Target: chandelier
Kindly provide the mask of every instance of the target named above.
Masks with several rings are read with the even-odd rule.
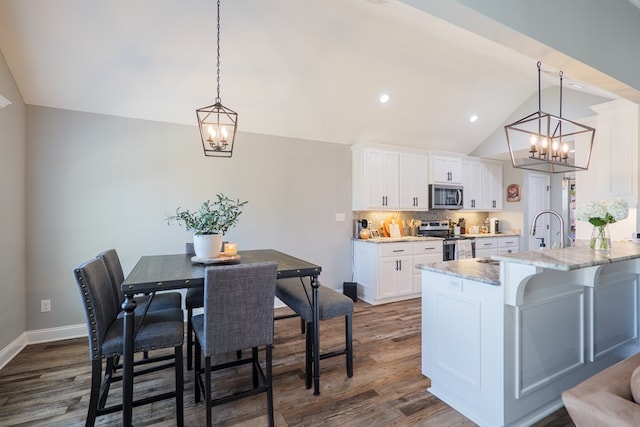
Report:
[[[231,157],[237,129],[237,113],[221,104],[220,93],[220,0],[218,0],[217,5],[217,94],[214,104],[209,106],[200,108],[196,110],[200,134],[205,156],[214,157]]]
[[[541,63],[538,61],[538,111],[506,126],[505,130],[509,152],[511,157],[513,167],[547,173],[561,173],[588,169],[595,135],[595,129],[590,127],[562,117],[562,92],[563,74],[560,70],[560,105],[559,116],[546,113],[541,110],[541,94],[540,81]],[[584,146],[587,154],[580,161],[575,154],[577,145]],[[529,150],[519,158],[517,150]]]

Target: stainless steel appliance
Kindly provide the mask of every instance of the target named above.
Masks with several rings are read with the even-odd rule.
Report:
[[[429,184],[429,209],[463,209],[463,186],[437,184]]]
[[[431,237],[439,237],[443,238],[443,261],[451,261],[456,259],[455,256],[456,252],[455,247],[457,241],[462,240],[471,240],[472,257],[475,257],[475,238],[462,235],[452,235],[450,232],[450,227],[448,219],[443,221],[434,221],[424,222],[419,228],[418,234],[422,236]]]

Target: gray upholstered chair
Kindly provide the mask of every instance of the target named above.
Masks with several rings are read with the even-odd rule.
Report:
[[[313,312],[311,306],[312,289],[310,284],[303,282],[301,278],[278,279],[276,287],[276,296],[288,306],[306,322],[306,355],[305,359],[306,379],[306,389],[312,388],[312,364],[314,352],[312,335],[313,331]],[[337,356],[345,355],[346,361],[346,371],[348,378],[353,376],[352,318],[354,305],[351,299],[333,289],[320,285],[318,289],[319,309],[319,320],[324,320],[341,316],[345,316],[345,348],[319,354],[320,359]]]
[[[149,301],[152,301],[147,311],[152,311],[161,310],[169,308],[174,308],[181,309],[181,294],[178,292],[164,292],[155,294],[152,300],[150,295],[139,295],[134,298],[137,304],[135,314],[138,315],[144,312]],[[106,266],[108,271],[117,305],[120,308],[124,300],[124,297],[121,289],[121,285],[124,280],[124,274],[119,257],[115,249],[109,249],[98,254],[98,258],[102,259]]]
[[[123,354],[123,318],[118,316],[119,306],[113,296],[110,276],[105,264],[101,258],[96,258],[75,268],[74,276],[82,298],[87,322],[90,356],[92,367],[91,390],[86,426],[94,426],[96,416],[121,411],[121,405],[105,407],[111,383],[122,379],[113,375],[115,359]],[[175,391],[150,396],[133,402],[135,406],[175,397],[177,425],[183,426],[183,374],[182,349],[184,329],[182,310],[174,308],[149,312],[144,318],[140,316],[136,317],[137,332],[134,342],[134,353],[164,348],[173,348],[173,354],[146,359],[134,363],[134,377],[161,369],[173,367],[175,372]],[[102,378],[102,359],[106,359],[105,374]],[[145,365],[146,369],[135,369],[139,365]]]
[[[205,396],[206,410],[206,426],[212,426],[212,407],[223,403],[263,392],[267,393],[267,401],[269,425],[274,426],[272,374],[273,312],[277,271],[277,264],[273,262],[207,267],[205,272],[204,299],[204,314],[193,316],[192,321],[195,337],[195,401],[199,402],[203,391]],[[211,372],[250,363],[253,374],[253,388],[228,395],[212,398]],[[245,348],[252,348],[251,356],[245,359],[234,359],[224,364],[212,365],[213,357],[232,353]],[[265,347],[265,371],[261,366],[258,356],[258,347]],[[201,352],[205,357],[204,368],[201,367]]]

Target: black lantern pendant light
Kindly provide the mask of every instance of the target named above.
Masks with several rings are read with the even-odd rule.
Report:
[[[562,117],[562,92],[563,72],[559,72],[560,80],[560,105],[559,116],[546,113],[541,110],[541,94],[540,81],[541,63],[538,61],[538,111],[506,126],[505,130],[509,152],[511,157],[513,167],[547,173],[561,173],[588,169],[596,129]],[[575,153],[577,146],[584,149],[585,155],[581,162],[575,155],[572,159],[570,153]],[[518,160],[516,150],[528,147],[528,153]]]
[[[200,134],[205,156],[214,157],[231,157],[237,129],[237,113],[221,104],[220,89],[220,0],[218,0],[217,5],[217,94],[214,104],[209,106],[200,108],[196,110]]]

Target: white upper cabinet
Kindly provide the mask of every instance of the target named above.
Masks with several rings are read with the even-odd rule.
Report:
[[[464,209],[470,210],[491,211],[503,210],[502,197],[502,162],[498,161],[484,160],[473,158],[466,158],[462,160],[462,176]]]
[[[354,210],[396,210],[401,208],[405,210],[428,210],[428,192],[427,155],[418,151],[396,149],[392,147],[380,146],[372,144],[357,144],[352,147],[353,175],[352,179],[353,189],[352,196]]]
[[[491,211],[503,210],[502,193],[502,184],[503,180],[502,173],[502,162],[494,162],[486,160],[482,160],[482,199],[483,203],[482,210]]]
[[[596,129],[593,149],[588,170],[576,172],[576,182],[579,189],[588,189],[588,193],[579,194],[580,202],[595,201],[612,198],[621,198],[627,201],[632,208],[636,206],[638,199],[637,195],[638,189],[638,142],[639,110],[637,104],[624,100],[617,100],[591,107],[598,115],[579,121]],[[576,139],[576,156],[586,157],[587,145],[584,136],[578,135]]]
[[[484,206],[483,199],[481,178],[482,174],[482,163],[477,159],[466,159],[462,160],[462,174],[463,196],[463,208],[469,210],[479,210]]]
[[[458,184],[462,183],[462,161],[460,157],[450,156],[442,154],[433,154],[429,157],[431,158],[430,170],[432,171],[431,176],[430,183]]]
[[[426,154],[413,153],[409,152],[400,152],[399,157],[399,180],[400,208],[408,210],[428,210],[428,176],[427,171],[428,159]]]

